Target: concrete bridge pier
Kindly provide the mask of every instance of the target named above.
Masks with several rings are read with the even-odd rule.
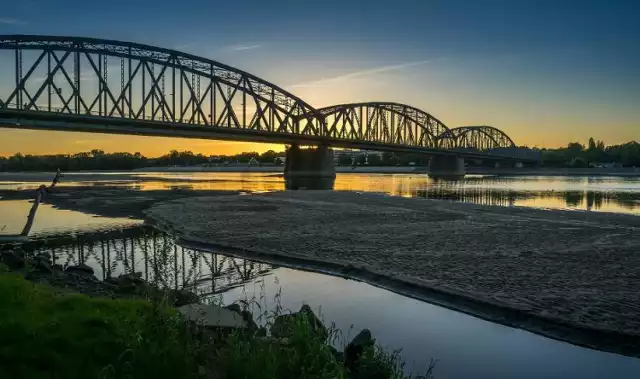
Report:
[[[465,169],[464,158],[451,155],[435,155],[431,157],[428,168],[428,173],[429,177],[434,179],[455,180],[462,179],[465,174]]]
[[[302,149],[297,145],[292,145],[287,150],[284,171],[285,185],[286,189],[296,190],[299,189],[333,189],[336,176],[333,157],[333,150],[325,146],[320,146],[316,148]]]

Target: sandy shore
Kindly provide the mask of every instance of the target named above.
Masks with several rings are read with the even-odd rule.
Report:
[[[175,229],[188,242],[226,247],[241,254],[258,254],[336,272],[384,285],[392,289],[418,297],[436,299],[438,303],[487,318],[584,345],[640,356],[640,217],[605,213],[546,211],[514,207],[508,208],[418,199],[408,199],[378,195],[340,192],[302,191],[241,196],[225,196],[188,198],[155,205],[145,212],[159,224]]]

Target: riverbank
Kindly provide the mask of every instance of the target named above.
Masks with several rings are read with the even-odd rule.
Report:
[[[177,231],[184,240],[206,247],[231,249],[240,254],[256,254],[301,265],[310,264],[312,269],[329,271],[363,280],[452,308],[577,344],[636,356],[640,355],[639,288],[635,277],[640,271],[640,262],[635,253],[640,250],[640,219],[634,216],[492,207],[436,201],[395,198],[370,194],[304,191],[243,196],[228,196],[179,200],[154,206],[146,213],[158,222]]]
[[[325,326],[307,304],[296,313],[284,313],[279,309],[255,315],[246,310],[252,299],[224,307],[220,304],[198,304],[198,297],[178,300],[173,294],[185,290],[168,290],[157,277],[153,284],[146,282],[133,272],[102,282],[98,281],[86,265],[54,269],[49,257],[5,250],[0,253],[0,299],[3,306],[0,317],[0,377],[41,379],[53,377],[72,378],[138,377],[175,378],[188,377],[226,379],[261,377],[273,379],[307,377],[321,378],[386,379],[404,379],[403,364],[396,353],[386,353],[376,342],[366,328],[347,344],[340,340],[336,329]],[[335,348],[344,346],[344,353]],[[432,365],[426,377],[430,377]]]

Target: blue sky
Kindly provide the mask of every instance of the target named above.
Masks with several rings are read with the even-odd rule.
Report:
[[[3,12],[0,16],[0,34],[44,34],[90,36],[139,42],[181,50],[211,58],[248,71],[285,88],[318,107],[337,103],[373,100],[403,102],[426,110],[451,126],[470,124],[490,124],[505,130],[520,144],[547,146],[563,145],[572,140],[586,141],[589,135],[612,144],[640,138],[640,1],[524,1],[429,1],[244,1],[224,2],[199,0],[167,1],[138,0],[101,2],[70,0],[1,0]],[[182,141],[196,150],[215,149],[219,147],[245,149],[246,144]],[[27,139],[24,132],[1,131],[2,135],[13,138],[18,146]],[[94,139],[119,146],[118,137],[87,136],[83,141]],[[69,142],[78,136],[73,135],[56,137]]]

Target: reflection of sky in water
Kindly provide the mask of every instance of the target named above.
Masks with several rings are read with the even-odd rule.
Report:
[[[264,309],[274,309],[274,296],[281,291],[280,301],[283,308],[296,311],[304,302],[320,310],[325,322],[334,322],[348,340],[363,328],[368,328],[382,345],[390,349],[403,349],[402,356],[407,362],[407,369],[413,371],[425,370],[431,358],[438,359],[436,374],[438,378],[585,378],[634,378],[640,368],[640,360],[583,348],[542,337],[525,331],[496,324],[403,296],[356,281],[284,268],[262,263],[189,249],[174,245],[171,239],[162,234],[157,233],[140,237],[112,238],[63,247],[58,246],[52,251],[58,263],[65,264],[85,262],[96,270],[96,275],[103,280],[109,273],[115,276],[123,272],[140,271],[147,280],[153,280],[156,266],[164,283],[170,287],[181,288],[185,280],[196,284],[200,295],[219,297],[227,304],[237,300],[257,298]],[[254,306],[254,314],[261,311]]]
[[[351,174],[337,173],[334,189],[341,190],[379,192],[397,196],[434,198],[477,203],[508,206],[512,205],[558,209],[575,209],[640,214],[640,178],[604,177],[519,176],[511,177],[469,176],[462,181],[434,181],[422,173],[410,174]],[[215,172],[137,173],[118,173],[94,174],[86,173],[66,174],[60,186],[87,185],[124,186],[141,190],[153,190],[179,188],[184,189],[214,190],[269,191],[284,191],[284,182],[281,175],[270,173],[221,173]],[[11,189],[36,187],[36,183],[0,183],[0,188]],[[83,183],[77,180],[92,180]]]
[[[30,235],[45,235],[71,231],[82,232],[99,230],[107,228],[123,227],[141,223],[143,221],[124,218],[102,218],[87,214],[75,211],[61,210],[55,208],[48,204],[40,204],[37,211]],[[11,234],[18,234],[22,231],[33,203],[25,200],[0,200],[0,235]]]
[[[352,324],[351,338],[361,329],[368,328],[381,344],[390,349],[401,349],[409,371],[425,370],[431,358],[437,359],[436,378],[552,378],[556,379],[579,378],[635,378],[640,367],[640,360],[578,347],[536,335],[525,331],[496,324],[430,304],[405,297],[360,282],[281,268],[264,278],[265,298],[271,300],[278,290],[282,290],[281,302],[285,309],[297,310],[304,303],[308,303],[315,309],[321,308],[324,319],[333,321],[345,333],[349,333]],[[245,297],[260,296],[262,285],[259,279],[221,295],[227,303]]]

